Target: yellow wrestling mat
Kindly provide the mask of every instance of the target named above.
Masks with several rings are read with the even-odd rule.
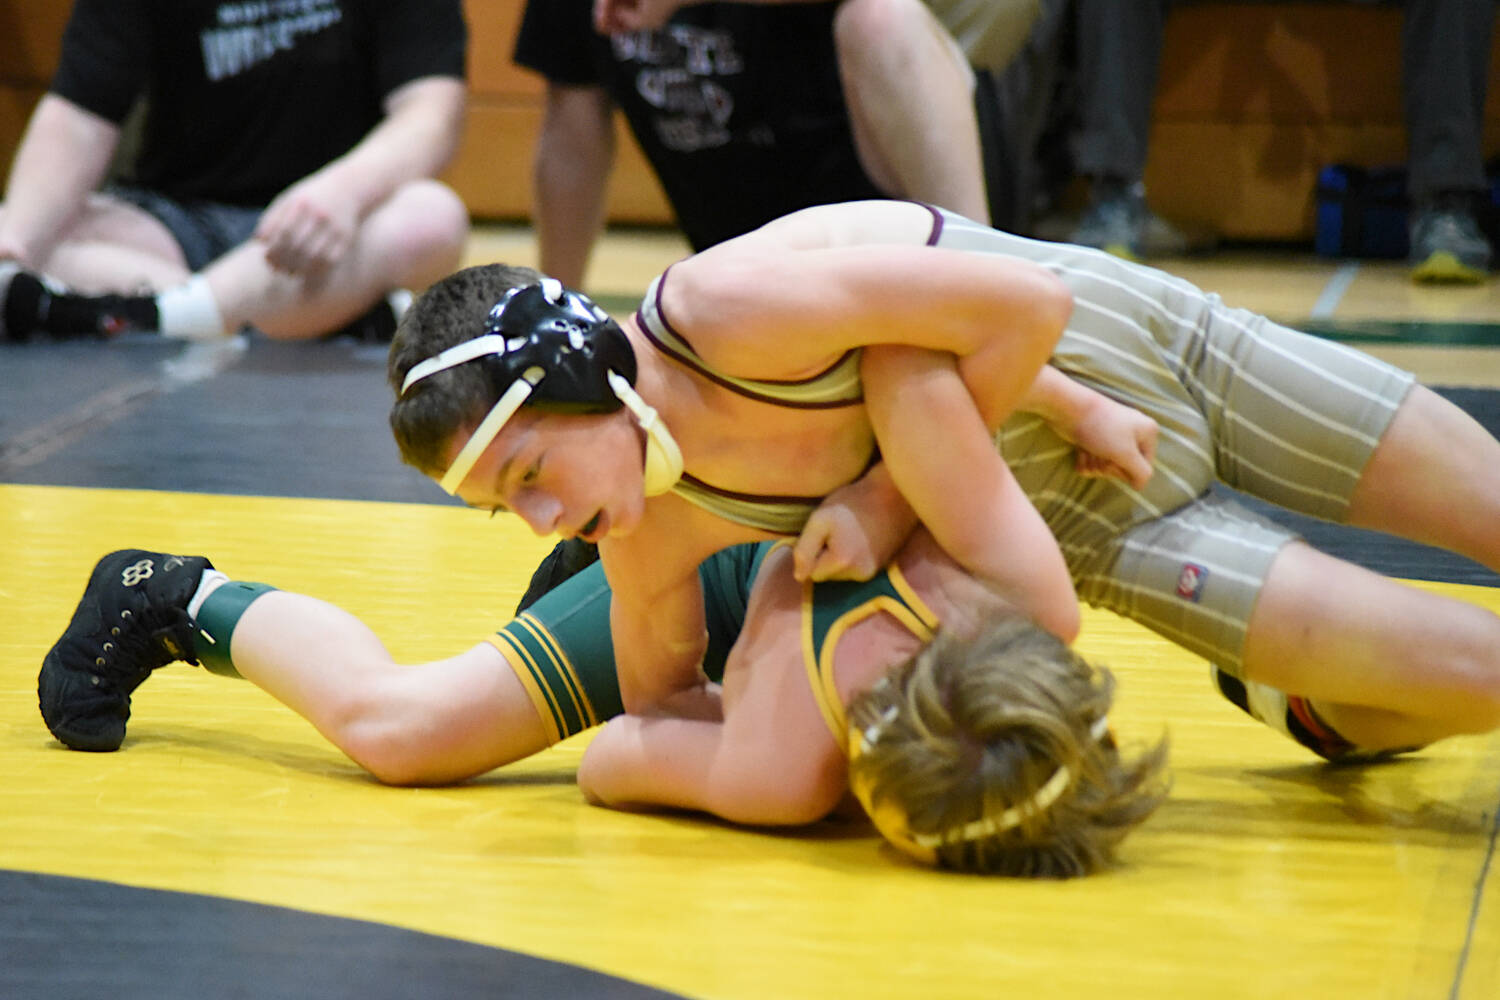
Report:
[[[6,809],[0,821],[0,867],[271,904],[423,931],[605,972],[680,995],[707,998],[1260,998],[1294,996],[1490,999],[1500,995],[1500,899],[1489,876],[1500,796],[1500,736],[1458,740],[1384,767],[1332,768],[1241,714],[1210,689],[1205,665],[1126,621],[1087,611],[1082,651],[1115,668],[1122,682],[1114,726],[1124,741],[1170,732],[1175,779],[1171,801],[1125,844],[1120,870],[1068,883],[1006,881],[935,873],[906,864],[863,826],[826,824],[801,834],[747,831],[688,816],[637,816],[588,807],[572,781],[586,735],[458,788],[410,790],[378,786],[294,715],[251,686],[175,664],[140,688],[124,749],[104,755],[67,752],[47,734],[36,709],[35,678],[42,655],[64,628],[95,559],[125,545],[205,555],[230,574],[324,597],[366,619],[402,661],[454,654],[506,620],[535,562],[549,547],[513,521],[442,506],[1,485],[0,761]],[[1499,610],[1500,591],[1424,583]],[[129,961],[123,956],[80,951],[79,962]],[[432,995],[414,981],[401,994]]]

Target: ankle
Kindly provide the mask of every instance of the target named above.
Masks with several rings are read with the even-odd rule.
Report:
[[[197,340],[215,340],[227,336],[230,332],[226,327],[215,296],[206,278],[200,274],[194,274],[184,283],[165,290],[154,299],[159,316],[159,328],[162,335],[174,339]]]

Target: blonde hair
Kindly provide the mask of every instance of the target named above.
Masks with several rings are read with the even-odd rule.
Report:
[[[904,851],[950,869],[1013,876],[1067,878],[1094,872],[1113,863],[1117,844],[1165,799],[1168,786],[1165,738],[1128,761],[1120,753],[1106,722],[1114,691],[1113,674],[1089,664],[1050,633],[1024,619],[1008,618],[990,623],[972,637],[943,632],[913,658],[901,664],[850,704],[851,783],[883,832]],[[890,831],[890,816],[900,817],[905,836]]]

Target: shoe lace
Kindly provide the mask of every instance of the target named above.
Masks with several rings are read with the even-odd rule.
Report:
[[[117,623],[113,625],[94,662],[101,680],[110,681],[109,667],[114,666],[115,681],[123,681],[127,693],[135,688],[156,668],[177,660],[197,663],[192,654],[191,620],[183,609],[172,607],[148,607],[138,611],[130,608],[122,609]]]

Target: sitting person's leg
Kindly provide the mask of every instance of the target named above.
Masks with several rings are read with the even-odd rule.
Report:
[[[177,339],[216,339],[249,325],[274,338],[301,339],[348,330],[368,340],[388,340],[405,302],[389,294],[394,290],[424,287],[458,266],[468,229],[467,213],[455,194],[437,181],[419,180],[404,185],[359,223],[349,248],[330,269],[292,273],[272,267],[255,233],[260,211],[210,203],[183,203],[131,188],[91,198],[92,210],[53,253],[39,275],[10,265],[0,271],[0,339],[23,340],[36,335],[106,337],[129,331],[158,332]]]
[[[933,203],[982,222],[989,220],[973,94],[973,72],[953,39],[920,0],[849,0],[841,6],[835,21],[835,41],[857,150],[866,172],[888,195]]]

